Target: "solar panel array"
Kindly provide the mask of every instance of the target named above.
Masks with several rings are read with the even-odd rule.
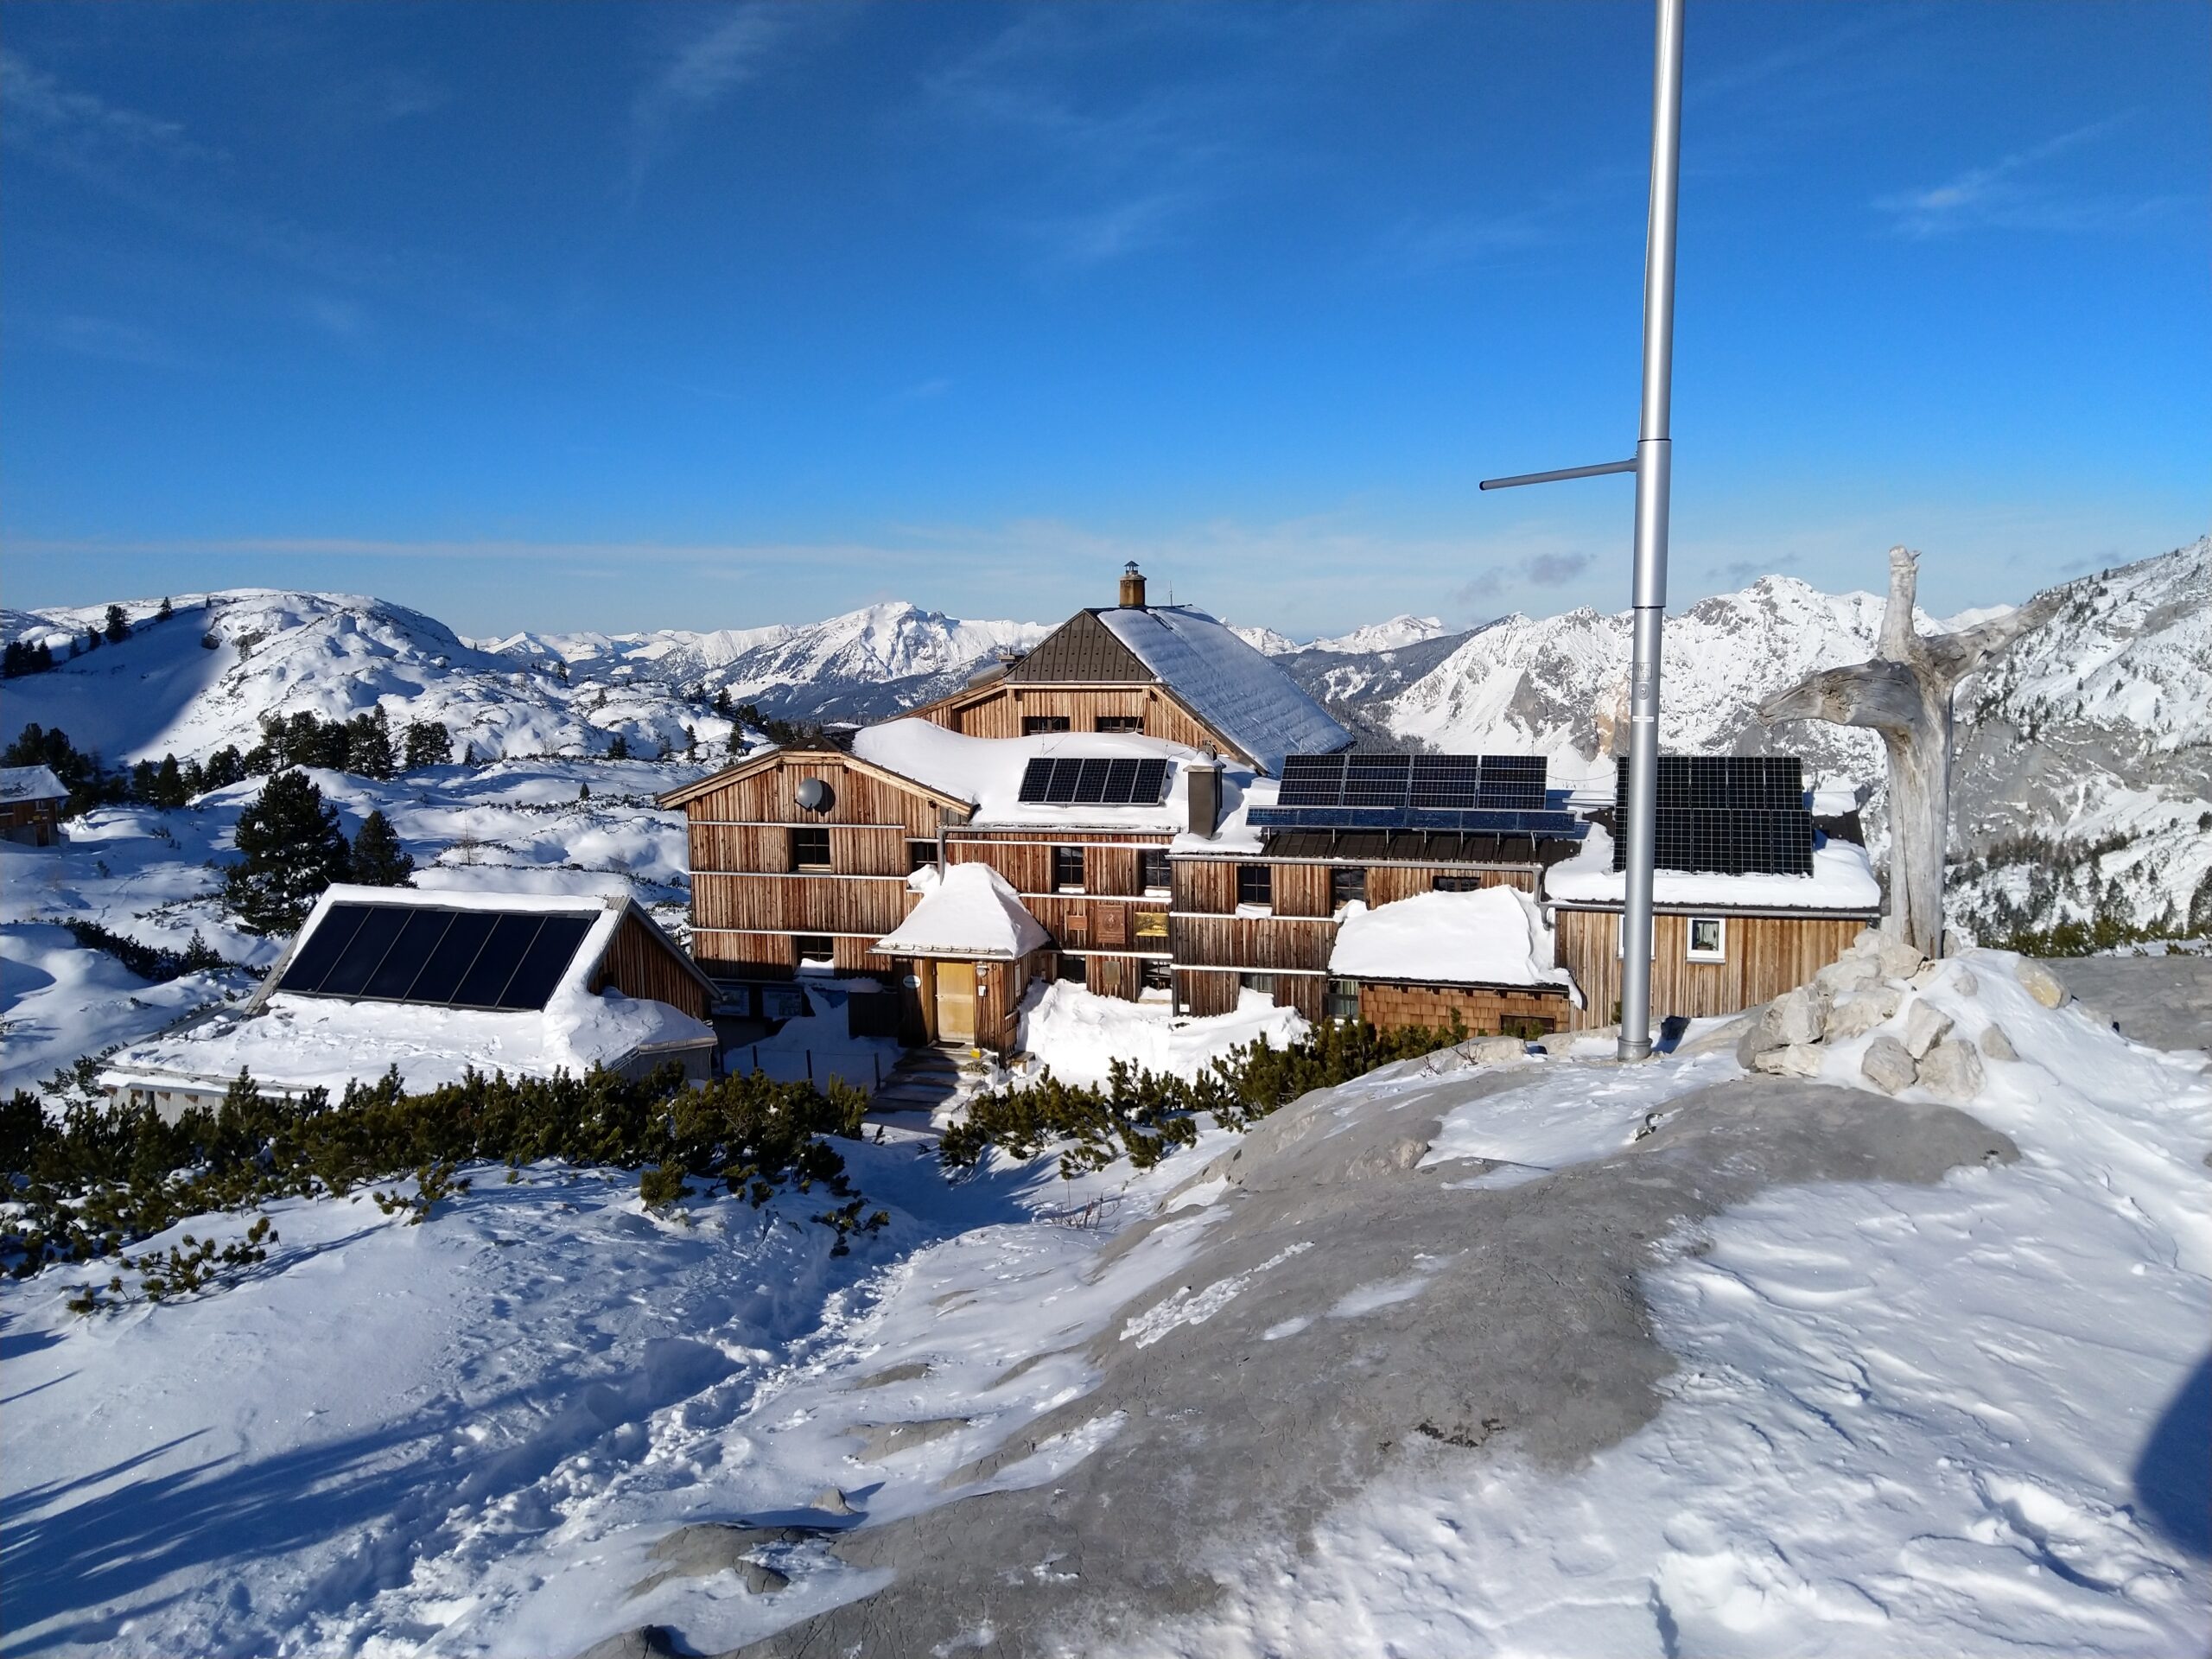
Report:
[[[1811,874],[1814,837],[1813,817],[1805,806],[1801,761],[1795,756],[1659,756],[1655,862],[1662,869],[1723,874]],[[1628,761],[1617,761],[1616,811],[1626,813]],[[1613,868],[1625,869],[1625,836],[1616,834]]]
[[[1029,760],[1019,791],[1019,800],[1024,804],[1156,804],[1163,798],[1168,763],[1159,758],[1039,757]]]
[[[1260,826],[1316,829],[1428,829],[1478,833],[1572,836],[1581,831],[1572,814],[1547,810],[1548,761],[1540,755],[1337,754],[1287,756],[1274,805],[1250,808],[1249,821]]]
[[[594,918],[574,914],[336,903],[298,949],[284,969],[278,988],[288,993],[504,1011],[540,1010],[569,968]]]

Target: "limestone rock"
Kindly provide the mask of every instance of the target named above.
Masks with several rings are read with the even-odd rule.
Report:
[[[1758,1056],[1781,1045],[1782,1040],[1777,1033],[1775,1005],[1770,1003],[1754,1016],[1735,1046],[1738,1062],[1748,1071],[1755,1069]]]
[[[2044,1007],[2055,1009],[2065,1005],[2069,995],[2056,976],[2042,963],[2028,957],[2023,957],[2018,959],[2016,973],[2020,983]]]
[[[826,1488],[813,1500],[812,1508],[820,1512],[840,1516],[848,1516],[859,1513],[852,1506],[846,1493],[837,1486],[832,1485]]]
[[[1971,969],[1961,965],[1957,969],[1951,982],[1952,988],[1961,996],[1972,997],[1979,995],[1979,981]]]
[[[1920,1063],[1919,1074],[1922,1084],[1943,1098],[1957,1101],[1970,1100],[1981,1088],[1985,1077],[1980,1058],[1974,1047],[1961,1040],[1948,1039],[1936,1043]]]
[[[577,1659],[671,1659],[679,1652],[669,1630],[664,1626],[648,1625],[607,1637],[577,1656]]]
[[[1925,958],[1918,948],[1904,938],[1885,935],[1881,937],[1876,957],[1885,978],[1908,979],[1919,970]]]
[[[1993,1023],[1984,1030],[1979,1040],[1979,1046],[1982,1052],[1991,1059],[2006,1062],[2018,1061],[2019,1056],[2010,1039],[2001,1027]]]
[[[1808,1043],[1792,1043],[1768,1049],[1756,1056],[1754,1069],[1764,1074],[1796,1077],[1813,1077],[1820,1072],[1823,1052],[1818,1046]]]
[[[1848,956],[1872,957],[1878,955],[1884,937],[1878,927],[1869,926],[1861,929],[1847,948],[1845,954]]]
[[[1918,1079],[1918,1068],[1904,1045],[1892,1036],[1883,1033],[1873,1039],[1862,1058],[1861,1073],[1883,1092],[1894,1095]]]
[[[1897,988],[1878,983],[1841,1000],[1831,1013],[1826,1031],[1829,1040],[1841,1040],[1866,1033],[1894,1017],[1903,999]]]
[[[1882,979],[1878,965],[1869,955],[1847,954],[1821,968],[1815,976],[1815,982],[1835,996],[1878,984]]]
[[[1816,985],[1801,986],[1776,1000],[1770,1011],[1770,1025],[1780,1045],[1802,1045],[1819,1042],[1824,1032],[1829,1001],[1823,989]]]
[[[1906,1052],[1916,1060],[1923,1059],[1934,1046],[1949,1034],[1955,1026],[1952,1019],[1929,1002],[1916,1001],[1907,1014],[1903,1040]]]

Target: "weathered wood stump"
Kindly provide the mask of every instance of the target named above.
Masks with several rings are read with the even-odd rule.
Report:
[[[2002,618],[1951,634],[1920,635],[1914,624],[1917,553],[1901,546],[1890,550],[1890,591],[1874,660],[1853,666],[1823,671],[1762,704],[1757,712],[1765,723],[1814,719],[1874,729],[1882,735],[1887,753],[1891,827],[1890,906],[1883,925],[1933,958],[1942,954],[1943,938],[1943,872],[1947,844],[1955,687],[2056,612],[2059,601],[2048,594]]]

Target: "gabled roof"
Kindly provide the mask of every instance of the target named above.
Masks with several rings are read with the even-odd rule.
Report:
[[[924,896],[901,923],[876,944],[878,951],[901,957],[944,957],[1014,960],[1049,944],[1049,935],[1023,905],[1013,887],[987,863],[973,862],[951,865],[941,876],[934,868],[925,868],[909,876],[909,885]]]
[[[16,804],[42,800],[60,800],[67,798],[68,791],[49,767],[41,765],[24,767],[0,768],[0,804]]]
[[[929,779],[933,786],[973,804],[968,828],[1063,830],[1087,827],[1118,831],[1173,834],[1188,825],[1188,766],[1200,758],[1198,749],[1136,734],[1060,733],[1005,738],[974,737],[910,715],[864,728],[855,736],[855,753],[899,776]],[[1064,758],[1151,759],[1166,763],[1166,789],[1158,799],[1118,804],[1103,802],[1055,804],[1021,798],[1023,783],[1032,760]],[[1234,801],[1238,783],[1249,784],[1250,772],[1232,767],[1224,775],[1225,794]]]
[[[1044,684],[1151,683],[1160,677],[1107,626],[1095,610],[1078,612],[1008,670],[1005,680],[1014,684]]]
[[[791,762],[818,762],[844,766],[893,785],[923,795],[941,806],[963,810],[974,807],[976,802],[842,750],[770,748],[690,784],[656,795],[655,804],[664,808],[682,808],[695,799],[749,776]]]

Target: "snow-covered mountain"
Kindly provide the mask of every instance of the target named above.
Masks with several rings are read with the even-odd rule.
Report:
[[[880,604],[805,626],[631,633],[526,633],[471,642],[422,613],[371,597],[245,590],[184,599],[171,619],[154,621],[151,602],[130,603],[134,637],[67,659],[52,672],[8,682],[0,720],[10,735],[34,719],[118,761],[251,744],[262,715],[308,710],[340,718],[380,702],[393,720],[438,719],[484,756],[601,754],[619,732],[639,754],[687,747],[687,727],[709,756],[726,748],[731,723],[710,712],[716,691],[785,719],[873,721],[954,690],[1000,653],[1033,647],[1050,624],[959,620],[902,602]],[[1957,853],[1974,855],[1961,913],[1988,925],[2044,925],[2104,911],[2147,926],[2169,910],[2185,920],[2212,868],[2212,537],[2068,586],[2059,615],[2024,639],[1999,669],[1961,688]],[[1444,633],[1437,619],[1402,616],[1303,646],[1267,629],[1238,629],[1373,745],[1546,753],[1560,783],[1606,777],[1624,709],[1629,617],[1581,609],[1547,619],[1509,616],[1468,633]],[[1766,730],[1751,712],[1759,701],[1815,669],[1862,660],[1872,652],[1884,601],[1873,593],[1826,594],[1794,577],[1773,576],[1694,604],[1669,622],[1663,679],[1664,744],[1673,751],[1800,753],[1815,779],[1857,790],[1879,841],[1883,753],[1872,734],[1810,723]],[[105,605],[0,617],[7,638],[79,639],[105,612]],[[1951,628],[1997,613],[1985,609],[1923,627]]]

